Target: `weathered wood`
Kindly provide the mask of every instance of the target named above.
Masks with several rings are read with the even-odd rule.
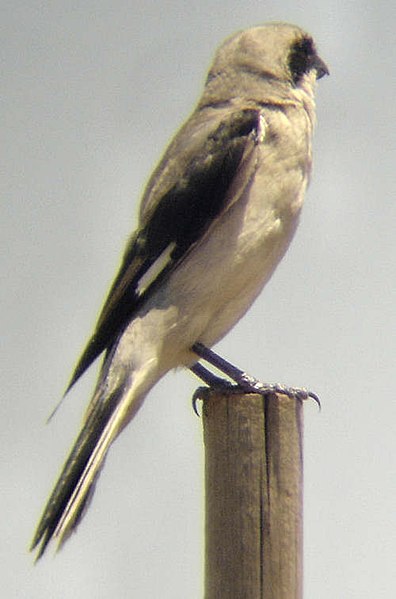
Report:
[[[204,439],[205,443],[206,531],[205,599],[302,599],[302,406],[299,401],[276,395],[264,398],[259,395],[227,395],[211,390],[203,406]]]

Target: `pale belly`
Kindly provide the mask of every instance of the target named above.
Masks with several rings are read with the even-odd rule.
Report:
[[[249,171],[241,172],[230,194],[238,199],[217,221],[202,240],[185,258],[159,290],[155,292],[128,327],[120,342],[119,349],[126,363],[138,365],[153,363],[153,370],[160,365],[162,372],[181,364],[190,365],[197,358],[189,349],[198,341],[210,347],[221,339],[242,317],[257,297],[286,251],[296,229],[308,180],[310,165],[309,151],[293,152],[268,152],[268,148],[258,144],[251,162],[246,165]]]
[[[177,320],[176,329],[184,328],[183,335],[188,348],[198,340],[209,347],[220,340],[239,320],[249,308],[271,276],[274,270],[286,251],[297,227],[306,182],[301,180],[299,186],[291,186],[288,198],[283,195],[280,203],[276,197],[265,196],[260,185],[256,182],[220,221],[201,244],[173,274],[171,280],[167,286],[167,293],[172,297],[177,297]]]

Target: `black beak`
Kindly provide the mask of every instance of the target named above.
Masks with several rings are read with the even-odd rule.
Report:
[[[330,75],[329,70],[325,62],[318,56],[316,54],[312,62],[312,66],[316,71],[316,78],[319,79],[326,75]]]

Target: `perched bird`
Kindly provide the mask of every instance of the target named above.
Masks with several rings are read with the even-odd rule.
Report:
[[[129,241],[121,265],[98,320],[96,328],[72,376],[68,390],[100,354],[105,353],[100,375],[79,434],[45,509],[32,542],[40,557],[53,537],[62,543],[80,520],[111,444],[135,415],[152,386],[170,369],[183,364],[209,383],[213,380],[209,372],[198,362],[200,358],[218,366],[240,384],[250,381],[240,370],[232,368],[208,349],[227,333],[247,311],[270,277],[286,250],[296,229],[311,169],[311,140],[315,117],[314,91],[316,80],[329,72],[317,53],[312,38],[298,27],[283,23],[270,23],[233,34],[218,49],[208,74],[201,99],[190,117],[174,137],[148,183],[141,203],[138,228]]]

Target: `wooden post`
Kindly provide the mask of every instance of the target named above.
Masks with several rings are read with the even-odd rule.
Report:
[[[206,518],[205,599],[302,599],[302,403],[281,395],[262,396],[254,394],[227,395],[217,391],[210,391],[203,405],[203,417],[205,453]]]

